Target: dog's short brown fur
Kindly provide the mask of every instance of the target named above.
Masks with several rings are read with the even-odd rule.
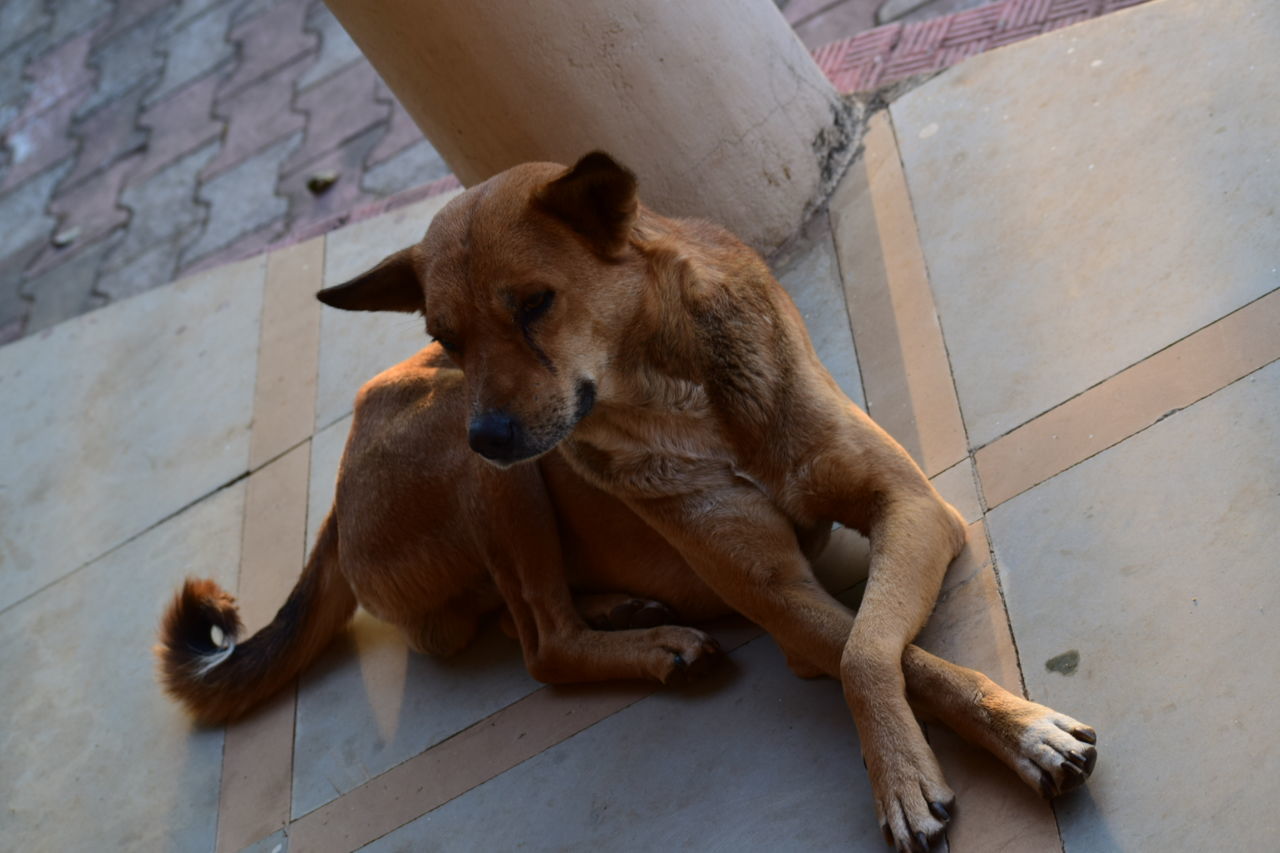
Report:
[[[237,645],[233,601],[209,581],[188,581],[165,618],[160,650],[165,687],[205,722],[232,720],[295,677],[360,605],[401,628],[413,649],[447,655],[469,644],[483,615],[505,609],[532,675],[549,683],[643,677],[665,682],[711,661],[718,649],[703,631],[671,624],[666,604],[691,623],[735,609],[769,630],[798,672],[839,678],[857,726],[885,836],[900,849],[927,849],[943,835],[954,800],[915,717],[934,717],[995,754],[1047,797],[1082,784],[1095,763],[1094,730],[909,644],[933,608],[945,570],[964,544],[965,526],[900,446],[843,395],[819,361],[793,304],[757,255],[717,226],[661,217],[636,202],[634,177],[603,154],[591,154],[570,169],[542,162],[515,167],[457,197],[437,215],[424,239],[351,282],[320,292],[322,302],[345,309],[423,312],[435,344],[372,380],[359,394],[333,506],[299,582],[271,625]],[[871,572],[856,617],[817,585],[805,555],[819,552],[834,520],[864,532],[871,541]]]

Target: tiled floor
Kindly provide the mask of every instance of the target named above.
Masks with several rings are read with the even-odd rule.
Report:
[[[1266,0],[1158,1],[977,58],[922,86],[871,118],[864,155],[779,269],[840,384],[903,442],[970,523],[970,547],[952,567],[922,645],[1099,727],[1101,759],[1091,785],[1049,807],[992,760],[933,726],[928,735],[961,802],[950,840],[956,852],[1267,849],[1278,830],[1263,785],[1280,761],[1273,725],[1277,537],[1280,425],[1280,230],[1271,226],[1279,132],[1265,82],[1280,79],[1280,12]],[[701,683],[672,691],[634,683],[550,689],[528,679],[513,643],[493,633],[459,660],[443,663],[413,656],[395,634],[363,614],[299,684],[227,730],[196,731],[155,687],[148,649],[160,609],[183,574],[210,575],[238,590],[249,629],[263,625],[286,596],[329,500],[356,386],[422,342],[418,320],[322,310],[310,295],[418,237],[442,202],[438,199],[124,301],[0,350],[0,433],[7,446],[0,478],[0,822],[4,849],[369,850],[882,849],[852,727],[835,683],[792,678],[770,639],[740,622],[716,626],[730,660]],[[856,584],[859,560],[849,559],[834,586]]]

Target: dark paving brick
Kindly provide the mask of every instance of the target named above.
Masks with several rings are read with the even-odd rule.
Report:
[[[179,27],[192,18],[201,14],[210,8],[223,2],[225,0],[178,0],[169,22],[171,27]],[[238,7],[232,9],[233,21]]]
[[[292,171],[335,149],[354,136],[363,134],[371,127],[385,123],[391,112],[389,104],[376,98],[376,90],[379,80],[372,67],[361,59],[297,95],[294,105],[307,116],[307,130],[303,145],[291,158],[285,169]],[[360,169],[362,161],[354,167]]]
[[[239,46],[239,63],[219,95],[219,99],[236,94],[246,86],[303,56],[314,52],[319,45],[316,35],[303,29],[307,8],[306,0],[282,0],[264,11],[240,19],[238,10],[236,20],[228,37]]]
[[[321,0],[312,0],[306,15],[306,28],[319,37],[319,50],[312,65],[299,81],[299,86],[305,88],[319,81],[353,61],[364,59],[360,50],[333,15]]]
[[[208,207],[197,202],[193,190],[199,172],[216,151],[217,144],[212,142],[180,159],[160,170],[147,180],[127,185],[121,193],[119,203],[131,212],[127,233],[112,253],[105,266],[106,271],[113,271],[130,263],[160,244],[172,244],[173,266],[183,245],[192,243],[208,217]],[[163,279],[150,282],[154,285],[165,283]]]
[[[194,259],[179,267],[175,278],[184,277],[262,253],[272,246],[278,244],[287,231],[288,219],[282,215],[275,219],[265,223],[248,232],[242,234],[239,238],[217,250]]]
[[[64,193],[57,194],[49,205],[49,212],[59,218],[56,233],[77,232],[75,241],[64,247],[48,246],[27,271],[29,275],[39,275],[70,260],[125,224],[129,217],[128,211],[117,204],[124,181],[137,164],[141,155],[136,154],[122,160]]]
[[[237,54],[236,46],[226,39],[236,0],[225,0],[221,4],[208,8],[201,13],[175,25],[170,23],[164,36],[165,66],[161,82],[148,94],[148,103],[158,100],[215,69],[224,68],[229,70]]]
[[[8,166],[0,181],[0,193],[9,191],[29,178],[61,161],[70,159],[76,154],[77,141],[68,131],[72,115],[90,91],[85,89],[75,95],[66,97],[41,113],[15,123],[4,133],[3,144],[8,154]]]
[[[197,200],[209,206],[209,218],[197,241],[183,253],[182,266],[188,266],[252,233],[267,230],[267,226],[282,220],[288,210],[288,202],[274,193],[280,166],[300,140],[300,133],[275,144],[202,185]],[[278,229],[265,236],[268,241],[275,239],[283,229]]]
[[[113,238],[100,241],[81,252],[69,261],[31,279],[23,286],[24,296],[31,301],[31,309],[25,333],[31,334],[53,325],[68,317],[75,316],[96,307],[97,301],[92,297],[99,266],[105,254],[111,250],[113,240],[118,238],[118,233]]]
[[[5,255],[0,254],[0,346],[24,335],[32,303],[22,294],[22,285],[25,280],[24,269],[45,246],[44,238],[36,238]]]
[[[95,36],[95,44],[109,41],[119,34],[144,22],[155,13],[163,10],[171,12],[176,8],[173,0],[115,0],[114,12],[106,24]]]
[[[48,4],[53,15],[53,24],[49,37],[50,44],[58,44],[69,37],[94,30],[106,23],[115,8],[114,0],[55,0]]]
[[[144,292],[174,280],[177,275],[177,263],[183,247],[180,237],[156,244],[144,253],[118,269],[102,272],[99,276],[92,296],[104,302],[114,301]]]
[[[229,98],[215,101],[214,113],[227,121],[227,131],[221,151],[205,170],[201,178],[207,180],[235,167],[265,148],[303,131],[306,121],[305,116],[292,110],[295,82],[307,66],[309,59],[304,56]]]
[[[225,124],[224,120],[214,117],[211,112],[214,94],[221,80],[217,74],[209,74],[146,108],[139,119],[140,126],[150,130],[144,157],[136,172],[130,178],[131,183],[143,181],[178,158],[221,136]],[[193,180],[191,194],[194,199],[195,184]]]
[[[46,212],[56,186],[72,165],[69,160],[59,166],[41,173],[12,190],[0,195],[0,222],[5,224],[0,230],[0,258],[10,257],[35,241],[44,245],[53,232],[57,219]]]
[[[115,163],[126,155],[141,151],[147,140],[147,133],[137,125],[146,84],[140,84],[119,97],[102,105],[99,109],[73,124],[70,135],[80,140],[79,153],[74,167],[59,189],[59,194]]]
[[[383,137],[371,153],[367,165],[372,166],[382,162],[421,141],[425,138],[405,109],[394,97],[385,83],[379,82],[377,88],[377,98],[390,104],[392,110],[387,134]]]
[[[390,196],[413,187],[443,178],[450,173],[449,167],[425,138],[383,162],[367,170],[364,174],[361,183],[362,188],[372,195],[380,197]]]
[[[5,0],[0,6],[0,52],[5,51],[30,37],[38,30],[50,23],[50,17],[44,6],[43,0]]]
[[[289,199],[291,230],[300,230],[315,222],[349,211],[362,203],[375,199],[361,187],[361,165],[383,132],[382,127],[374,126],[328,153],[312,161],[302,168],[284,175],[281,179],[278,192]],[[338,181],[323,194],[316,196],[306,187],[307,180],[313,173],[331,171],[338,175]]]
[[[159,46],[159,39],[164,27],[169,9],[161,9],[121,32],[116,36],[95,46],[90,55],[90,61],[99,71],[97,89],[79,111],[83,115],[141,85],[145,87],[157,82],[162,71],[165,57]]]

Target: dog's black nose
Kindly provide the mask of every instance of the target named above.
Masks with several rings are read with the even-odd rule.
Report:
[[[516,445],[519,428],[515,419],[507,413],[499,411],[490,411],[475,417],[470,424],[468,434],[469,445],[476,452],[492,460],[502,461],[511,460]]]

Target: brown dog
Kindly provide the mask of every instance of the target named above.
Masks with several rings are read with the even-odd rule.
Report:
[[[333,506],[299,582],[271,624],[239,645],[233,601],[210,581],[188,581],[165,617],[160,650],[165,687],[205,722],[231,720],[295,677],[360,605],[402,629],[413,649],[445,655],[467,646],[484,614],[506,609],[532,675],[549,683],[643,677],[666,681],[711,659],[718,650],[704,632],[671,624],[665,602],[691,623],[734,609],[770,631],[798,673],[838,677],[856,723],[885,835],[901,850],[927,850],[942,837],[954,800],[915,717],[930,716],[991,751],[1046,797],[1081,785],[1095,764],[1093,729],[1009,693],[984,676],[908,645],[929,616],[947,566],[964,545],[965,525],[901,448],[843,395],[817,358],[796,309],[758,256],[715,225],[663,218],[636,203],[634,176],[598,152],[571,167],[526,163],[459,195],[437,215],[424,239],[351,282],[319,293],[324,303],[344,309],[422,312],[435,345],[373,379],[359,394]],[[834,520],[863,532],[871,540],[871,573],[856,617],[817,585],[806,557],[821,550]]]

